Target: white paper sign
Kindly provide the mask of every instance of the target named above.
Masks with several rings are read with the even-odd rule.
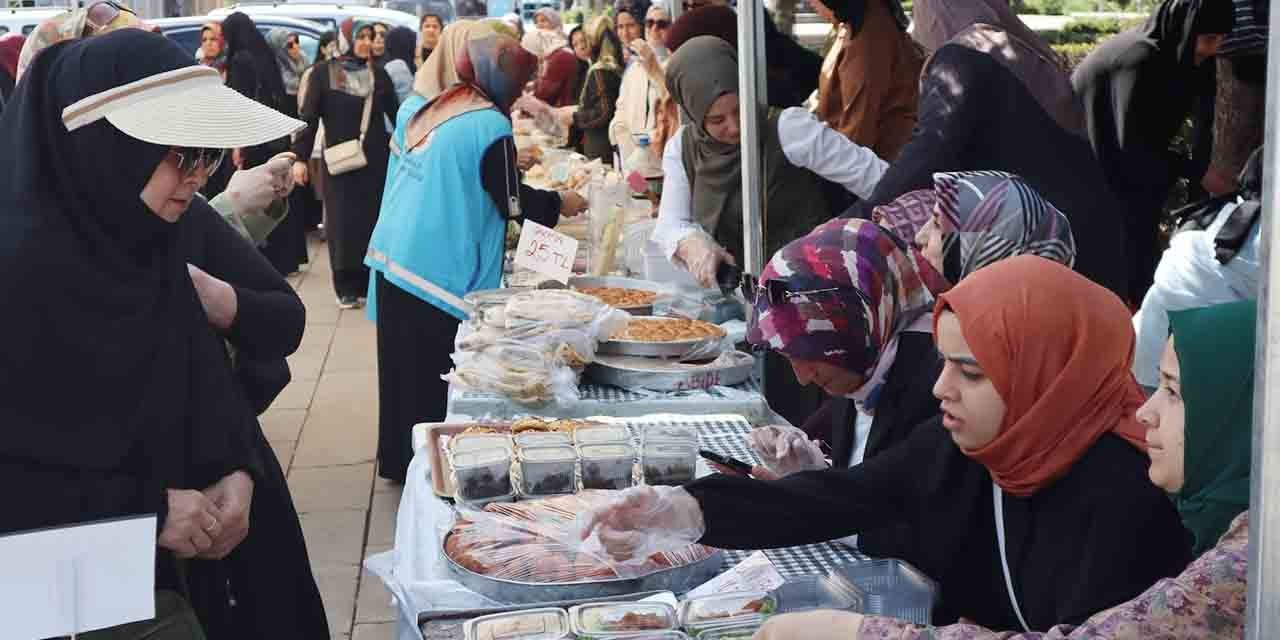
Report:
[[[688,598],[692,598],[737,591],[770,591],[781,586],[786,581],[763,551],[757,551],[731,569],[686,594]]]
[[[155,584],[156,516],[144,516],[0,536],[0,566],[4,575],[0,582],[0,638],[29,639],[69,635],[155,618]]]
[[[548,227],[526,219],[522,226],[520,238],[516,251],[515,266],[529,269],[565,284],[572,275],[574,262],[577,254],[578,241],[572,237],[559,233]]]

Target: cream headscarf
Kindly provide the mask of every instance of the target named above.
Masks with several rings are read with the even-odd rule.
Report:
[[[416,72],[413,90],[430,101],[459,81],[455,66],[455,62],[465,47],[467,41],[474,35],[494,30],[492,25],[485,21],[461,20],[451,24],[445,28],[436,47]]]

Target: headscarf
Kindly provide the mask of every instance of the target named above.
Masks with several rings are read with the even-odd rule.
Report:
[[[471,35],[477,33],[493,32],[493,27],[485,21],[459,20],[445,27],[436,48],[415,74],[414,91],[430,101],[459,81],[456,69],[456,62]]]
[[[752,344],[765,345],[795,359],[824,362],[864,377],[867,381],[855,395],[864,409],[873,410],[896,350],[898,334],[926,312],[932,299],[918,276],[906,245],[891,233],[870,221],[855,219],[836,219],[818,226],[811,233],[786,245],[774,255],[760,276],[761,291],[816,292],[791,296],[779,292],[779,304],[770,303],[770,295],[759,295],[755,301],[755,318],[747,337]]]
[[[1231,3],[1223,0],[1164,0],[1151,15],[1142,28],[1146,40],[1158,50],[1172,55],[1179,65],[1189,68],[1195,67],[1195,52],[1197,36],[1205,34],[1226,34],[1231,32],[1234,25],[1234,9]]]
[[[418,36],[412,29],[402,26],[391,29],[386,36],[386,52],[383,59],[384,63],[394,60],[402,60],[407,66],[411,73],[416,72],[416,65],[414,61],[414,50]]]
[[[362,65],[365,61],[356,56],[354,48],[356,36],[365,29],[374,29],[376,22],[368,20],[358,20],[354,18],[348,18],[340,24],[338,44],[339,56],[344,62],[348,60],[359,61]]]
[[[129,27],[159,32],[157,28],[147,24],[136,15],[127,11],[120,11],[118,16],[111,23],[100,28],[93,28],[87,21],[89,9],[95,3],[91,3],[89,7],[73,9],[41,22],[32,32],[28,34],[20,55],[15,78],[20,79],[38,52],[58,42],[94,35],[101,35],[120,28]]]
[[[272,28],[267,35],[267,39],[272,47],[278,65],[281,72],[282,79],[286,93],[290,95],[297,95],[302,73],[306,71],[308,65],[303,57],[295,59],[289,55],[287,44],[293,33],[283,28]]]
[[[338,37],[336,33],[332,31],[326,31],[320,38],[317,48],[314,64],[330,59],[326,52],[329,45],[336,44]]]
[[[226,53],[226,43],[223,34],[222,27],[220,22],[210,22],[203,25],[200,31],[202,42],[205,31],[212,32],[219,43],[219,53],[214,58],[210,59],[205,57],[203,51],[203,41],[201,44],[201,48],[197,53],[197,57],[201,64],[221,69],[225,67]]]
[[[923,189],[909,192],[888,203],[872,208],[871,220],[888,229],[906,245],[914,248],[914,241],[918,233],[927,225],[931,223],[937,210],[937,195],[933,189]],[[920,278],[931,293],[937,295],[950,289],[952,285],[925,257],[919,250],[911,250],[910,254]]]
[[[592,61],[591,70],[621,71],[621,47],[612,18],[607,15],[600,15],[587,24],[584,31],[591,49]]]
[[[896,23],[902,31],[906,31],[910,23],[899,0],[843,0],[843,2],[834,2],[829,6],[838,21],[849,26],[849,36],[856,36],[860,30],[866,13],[868,1],[879,2],[885,2]]]
[[[685,43],[693,38],[701,36],[714,36],[728,43],[736,50],[737,44],[737,14],[731,7],[720,5],[708,5],[683,13],[673,23],[666,36],[666,47],[673,53]]]
[[[166,488],[200,489],[233,471],[234,451],[245,452],[255,423],[237,388],[220,339],[210,327],[194,290],[178,243],[180,227],[155,216],[138,197],[169,149],[128,137],[103,119],[69,133],[63,121],[64,109],[79,101],[145,78],[195,65],[191,55],[161,35],[122,28],[106,35],[53,45],[34,58],[0,122],[0,148],[24,150],[0,156],[0,289],[5,299],[26,301],[5,313],[0,378],[6,400],[0,404],[0,422],[7,426],[0,453],[8,464],[86,473],[86,478],[112,475],[127,480],[121,485],[100,488],[103,494],[117,492],[116,501],[144,512],[158,507]],[[0,527],[7,530],[68,522],[34,522],[42,517],[98,518],[122,513],[55,513],[58,505],[39,505],[48,516],[24,513]],[[142,489],[137,496],[121,492],[131,482]],[[71,389],[77,401],[67,401]]]
[[[1002,172],[960,172],[934,174],[938,213],[944,237],[942,252],[944,278],[953,285],[979,269],[1013,256],[1026,254],[1037,255],[1072,268],[1076,253],[1075,242],[1068,219],[1020,177]]]
[[[1251,300],[1170,313],[1175,351],[1179,362],[1182,400],[1185,412],[1184,429],[1184,483],[1176,498],[1176,505],[1185,525],[1194,535],[1194,554],[1199,555],[1215,545],[1234,518],[1249,507],[1254,387],[1254,364],[1257,303]]]
[[[348,18],[341,25],[339,31],[339,56],[333,63],[334,79],[332,89],[362,98],[366,97],[374,90],[375,80],[373,72],[366,60],[358,57],[355,53],[354,45],[356,36],[365,29],[373,29],[375,22]]]
[[[282,109],[287,99],[282,69],[276,60],[276,53],[250,17],[242,12],[234,12],[223,21],[222,28],[226,44],[227,68],[227,85],[265,105],[278,109]],[[244,74],[253,77],[238,77]]]
[[[1037,256],[1023,255],[1004,260],[972,273],[938,299],[934,312],[934,326],[943,312],[953,311],[971,351],[1007,406],[1003,422],[993,442],[964,453],[985,466],[998,486],[1013,496],[1029,496],[1059,480],[1105,434],[1113,432],[1144,452],[1146,428],[1135,417],[1145,398],[1130,373],[1134,340],[1127,307],[1116,295],[1063,265]]]
[[[568,37],[561,32],[536,29],[525,34],[521,43],[524,48],[532,53],[541,61],[555,51],[569,45]]]
[[[18,61],[25,38],[22,34],[9,33],[0,37],[0,110],[4,109],[3,105],[7,100],[16,82]]]
[[[1083,110],[1061,59],[1044,40],[1017,17],[1005,0],[919,0],[913,4],[913,38],[931,53],[947,44],[955,44],[988,54],[1017,77],[1040,105],[1062,129],[1078,136],[1085,137]]]
[[[547,19],[551,26],[547,31],[553,32],[558,34],[563,35],[563,23],[559,12],[551,7],[544,7],[534,12],[534,17],[541,16]]]

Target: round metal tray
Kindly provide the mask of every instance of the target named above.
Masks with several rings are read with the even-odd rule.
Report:
[[[718,356],[721,351],[715,347],[724,339],[723,331],[721,337],[665,342],[653,342],[610,339],[599,343],[597,353],[607,355],[627,355],[672,358],[681,358],[696,352],[707,358]],[[638,316],[638,318],[661,320],[665,318],[649,316]]]
[[[642,577],[566,583],[535,583],[496,579],[474,573],[458,564],[445,552],[442,544],[441,552],[451,572],[462,585],[500,603],[518,604],[535,603],[629,594],[642,591],[671,591],[678,594],[691,590],[719,574],[723,564],[723,550],[714,550],[708,557],[691,564],[659,571]]]
[[[576,289],[581,287],[596,288],[609,287],[651,292],[661,295],[670,292],[670,288],[660,283],[639,279],[609,276],[586,276],[571,278],[568,282],[568,287]],[[620,307],[620,309],[633,315],[642,316],[650,316],[653,311],[653,304],[634,307]]]
[[[715,361],[703,364],[685,363],[635,356],[598,355],[596,359],[586,370],[586,377],[592,381],[624,388],[638,388],[659,391],[680,391],[709,388],[715,386],[731,386],[741,384],[750,378],[754,365],[754,359],[751,355],[736,351],[723,352]]]

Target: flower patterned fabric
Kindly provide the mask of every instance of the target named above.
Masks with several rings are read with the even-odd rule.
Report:
[[[1154,638],[1172,638],[1194,640],[1234,639],[1243,637],[1245,622],[1249,540],[1248,511],[1236,518],[1218,544],[1195,561],[1177,577],[1161,580],[1135,599],[1094,615],[1081,626],[1059,625],[1046,632],[1019,633],[991,631],[975,625],[958,624],[941,627],[923,627],[895,619],[876,616],[866,616],[856,637],[860,640],[1057,640],[1093,638],[1105,638],[1109,640],[1140,640]]]

